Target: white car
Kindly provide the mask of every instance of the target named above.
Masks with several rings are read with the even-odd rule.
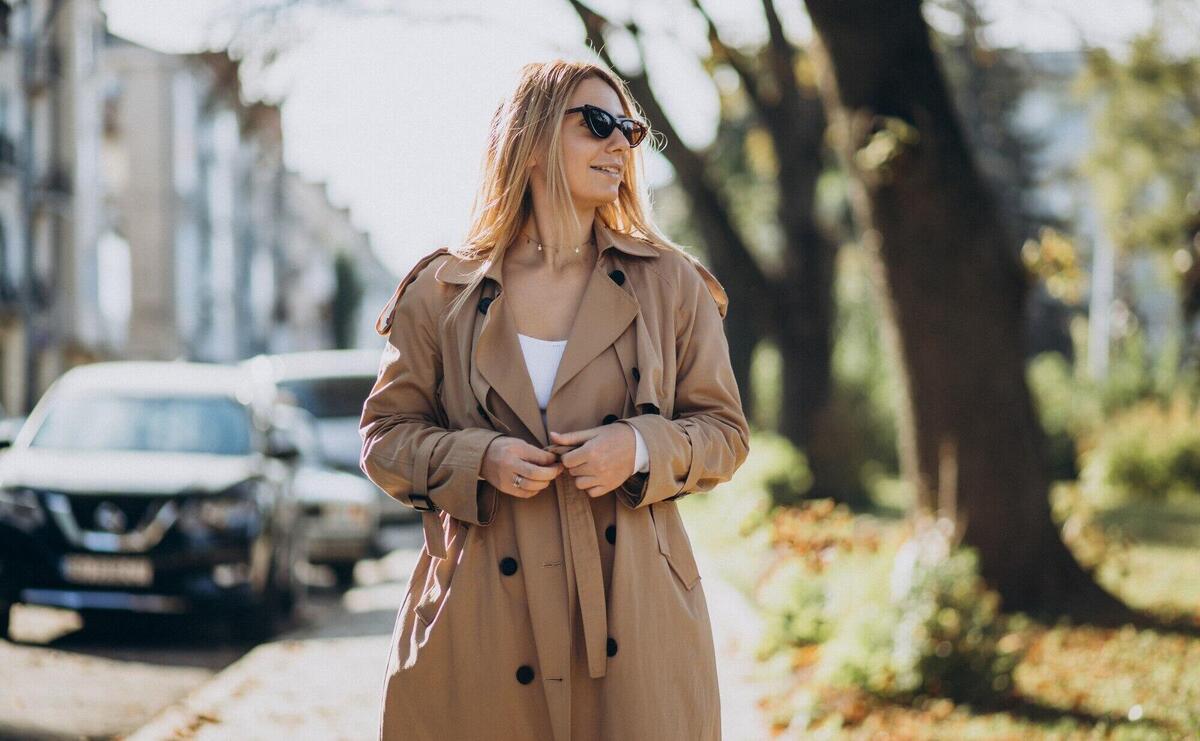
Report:
[[[377,487],[366,478],[332,468],[327,464],[316,435],[315,418],[304,409],[290,404],[278,404],[275,409],[276,424],[287,432],[299,451],[293,482],[293,490],[305,515],[306,552],[308,563],[329,566],[333,571],[340,586],[350,586],[353,582],[353,571],[357,560],[379,556],[380,504]]]
[[[318,442],[328,464],[337,469],[360,476],[373,487],[381,506],[382,522],[415,521],[421,514],[389,496],[367,479],[360,469],[361,443],[359,427],[363,405],[376,380],[382,350],[348,350],[323,350],[259,355],[243,362],[256,378],[271,383],[293,403],[315,416]]]

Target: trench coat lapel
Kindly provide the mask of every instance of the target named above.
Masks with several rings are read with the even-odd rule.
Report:
[[[547,409],[554,404],[558,391],[607,348],[618,340],[641,311],[634,293],[617,284],[609,274],[610,257],[606,251],[616,248],[626,253],[646,257],[657,257],[657,248],[631,237],[611,231],[597,218],[593,230],[600,253],[586,285],[556,375]],[[505,294],[500,261],[491,260],[483,267],[484,275],[496,284],[477,306],[486,303],[486,313],[476,329],[472,351],[472,370],[479,373],[474,389],[481,402],[486,401],[486,392],[489,387],[511,408],[532,436],[544,447],[549,441],[517,333],[515,318]],[[438,271],[438,279],[445,282],[467,283],[472,271],[480,268],[479,261],[462,261],[455,265],[448,262]]]

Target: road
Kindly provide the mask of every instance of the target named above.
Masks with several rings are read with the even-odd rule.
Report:
[[[173,617],[125,615],[116,620],[86,623],[75,611],[18,605],[13,610],[13,642],[0,641],[0,740],[101,739],[120,738],[149,722],[154,716],[204,685],[256,646],[232,639],[222,625]],[[343,593],[329,588],[315,588],[290,628],[279,639],[322,633],[389,636],[403,587],[380,576],[385,571],[391,574],[416,557],[422,538],[419,526],[392,528],[384,534],[390,554],[381,561],[360,561],[358,573],[367,583]]]
[[[362,739],[375,737],[381,680],[395,616],[423,538],[419,525],[388,530],[388,556],[358,563],[356,587],[342,593],[326,589],[314,592],[296,625],[265,645],[253,646],[232,642],[218,626],[196,626],[183,621],[132,621],[99,629],[79,628],[79,616],[67,611],[25,609],[13,622],[21,644],[0,644],[0,739],[118,739],[130,741],[254,739]],[[757,741],[770,737],[755,705],[764,688],[756,680],[752,653],[760,631],[758,616],[735,589],[721,580],[709,554],[697,551],[717,645],[724,737],[728,741]]]

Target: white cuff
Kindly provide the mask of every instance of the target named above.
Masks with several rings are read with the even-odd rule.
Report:
[[[634,473],[644,473],[649,471],[649,462],[648,451],[642,435],[636,428],[630,425],[634,430],[636,441]]]

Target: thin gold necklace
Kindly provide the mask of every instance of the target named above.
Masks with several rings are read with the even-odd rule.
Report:
[[[593,234],[582,244],[573,248],[576,254],[580,254],[580,248],[585,245],[589,245],[594,243],[595,238]],[[525,238],[531,243],[536,244],[538,251],[543,251],[543,244],[538,242],[526,234],[522,233]]]

